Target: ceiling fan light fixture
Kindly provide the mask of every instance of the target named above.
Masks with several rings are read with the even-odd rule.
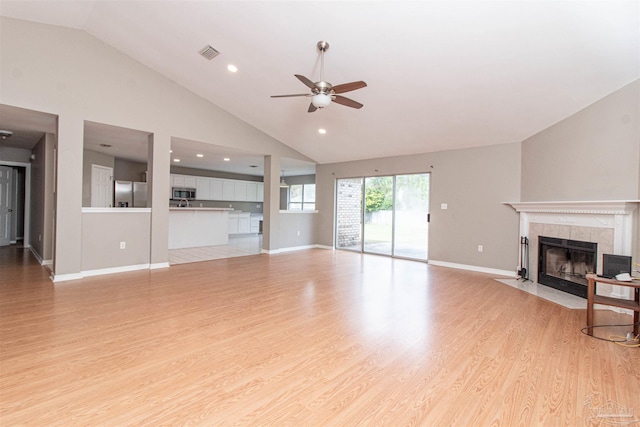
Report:
[[[311,102],[317,108],[323,108],[327,106],[331,103],[331,97],[328,95],[321,93],[315,95],[314,96],[313,94]]]

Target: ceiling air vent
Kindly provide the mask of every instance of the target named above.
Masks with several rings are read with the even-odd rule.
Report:
[[[211,46],[207,45],[198,52],[205,58],[209,60],[210,60],[216,57],[221,52],[219,52]]]

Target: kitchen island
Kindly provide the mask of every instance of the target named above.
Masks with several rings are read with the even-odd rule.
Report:
[[[229,211],[234,211],[230,208],[209,208],[187,207],[171,207],[169,210],[169,249],[173,249],[221,245],[228,244]]]

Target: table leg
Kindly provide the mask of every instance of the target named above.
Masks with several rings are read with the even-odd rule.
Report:
[[[588,327],[587,331],[589,335],[593,335],[593,327],[592,329],[594,318],[593,320],[594,314],[594,301],[595,287],[595,283],[594,279],[590,278],[588,280],[587,310],[587,327]]]

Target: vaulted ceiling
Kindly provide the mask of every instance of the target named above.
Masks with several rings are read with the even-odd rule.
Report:
[[[1,0],[0,15],[83,30],[320,163],[337,162],[522,141],[640,77],[640,10],[638,1],[387,1],[381,2],[273,1],[19,1]],[[308,89],[293,74],[301,74],[315,82],[320,79],[320,63],[316,43],[321,40],[331,43],[325,57],[325,80],[335,85],[363,79],[368,87],[342,94],[365,105],[358,110],[333,103],[326,108],[308,114],[309,97],[272,99],[270,95],[307,93]],[[221,53],[209,62],[197,52],[208,44]],[[239,67],[235,74],[227,70],[228,63]],[[324,136],[318,133],[319,127],[328,130]]]

